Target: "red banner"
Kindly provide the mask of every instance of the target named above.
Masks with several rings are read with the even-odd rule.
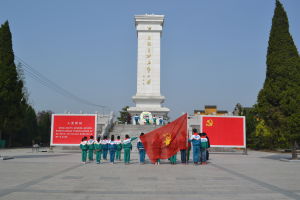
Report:
[[[217,116],[203,116],[202,119],[202,132],[205,132],[209,138],[211,146],[220,147],[244,147],[246,146],[245,137],[245,118],[243,117],[218,116]]]
[[[73,114],[67,115],[53,114],[52,116],[51,141],[51,145],[55,146],[56,145],[79,145],[79,144],[84,136],[88,137],[92,135],[96,138],[97,115],[82,115],[78,114],[78,115]]]
[[[187,114],[185,114],[180,117],[172,122],[166,125],[152,131],[140,137],[141,140],[145,148],[147,154],[151,162],[154,163],[158,159],[166,159],[172,156],[176,153],[182,149],[187,149]]]

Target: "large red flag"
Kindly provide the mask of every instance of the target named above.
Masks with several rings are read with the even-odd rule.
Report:
[[[154,163],[158,159],[166,159],[172,156],[180,150],[187,148],[187,115],[186,113],[172,122],[164,126],[154,130],[140,137],[150,161]]]

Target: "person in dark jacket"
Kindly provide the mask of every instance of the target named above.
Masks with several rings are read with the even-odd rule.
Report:
[[[209,160],[209,153],[208,148],[210,148],[210,141],[208,135],[207,137],[207,133],[203,132],[202,135],[206,137],[208,141],[208,147],[206,151],[206,160]]]

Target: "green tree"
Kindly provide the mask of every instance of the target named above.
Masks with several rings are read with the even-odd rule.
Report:
[[[130,107],[129,106],[125,106],[125,108],[124,106],[120,112],[120,117],[117,118],[120,123],[126,123],[130,124],[131,122],[131,116],[129,112],[126,110]]]
[[[270,33],[268,50],[267,55],[267,67],[266,78],[262,90],[258,93],[257,110],[260,118],[264,120],[266,126],[269,127],[271,132],[274,132],[274,135],[284,135],[290,141],[291,145],[295,146],[300,137],[300,60],[298,52],[293,40],[289,32],[289,25],[287,15],[281,3],[277,0],[276,1],[276,6],[272,22],[272,27]],[[293,158],[297,158],[294,150],[293,152]]]
[[[37,117],[34,109],[30,105],[26,104],[23,108],[25,113],[24,112],[24,117],[22,121],[22,126],[20,130],[17,134],[16,136],[17,136],[14,143],[14,146],[30,146],[36,142],[39,138],[38,139],[38,134]]]
[[[49,145],[50,144],[51,128],[51,121],[52,111],[40,111],[37,116],[38,132],[38,136],[34,138],[36,143],[41,143],[45,145]]]
[[[16,67],[14,61],[14,55],[12,45],[12,36],[10,30],[8,20],[0,27],[0,139],[5,138],[8,142],[9,146],[12,146],[12,141],[14,141],[16,134],[20,129],[22,125],[21,121],[24,113],[22,109],[23,106],[26,105],[26,99],[23,93],[23,81],[19,79]]]

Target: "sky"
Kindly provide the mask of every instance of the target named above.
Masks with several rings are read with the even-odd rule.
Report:
[[[149,1],[143,0],[53,0],[49,1],[31,0],[22,1],[18,0],[0,0],[0,21],[1,25],[8,19],[13,38],[13,47],[15,55],[22,59],[41,74],[61,87],[79,97],[99,105],[108,106],[105,109],[84,104],[59,94],[34,79],[25,70],[24,77],[29,96],[29,100],[37,112],[44,110],[50,110],[56,113],[63,113],[67,111],[74,113],[82,112],[86,113],[105,112],[113,111],[117,114],[125,106],[134,106],[131,97],[136,94],[136,81],[137,41],[133,15],[147,14],[158,14],[165,15],[165,20],[161,42],[161,94],[166,97],[164,105],[170,109],[170,118],[174,119],[184,112],[193,113],[194,109],[204,109],[204,105],[217,105],[218,109],[232,112],[237,102],[246,107],[256,104],[257,95],[263,85],[266,71],[266,56],[269,34],[276,0],[253,0],[249,1],[233,0],[153,0]],[[300,0],[281,0],[289,17],[290,31],[296,45],[300,49]]]

